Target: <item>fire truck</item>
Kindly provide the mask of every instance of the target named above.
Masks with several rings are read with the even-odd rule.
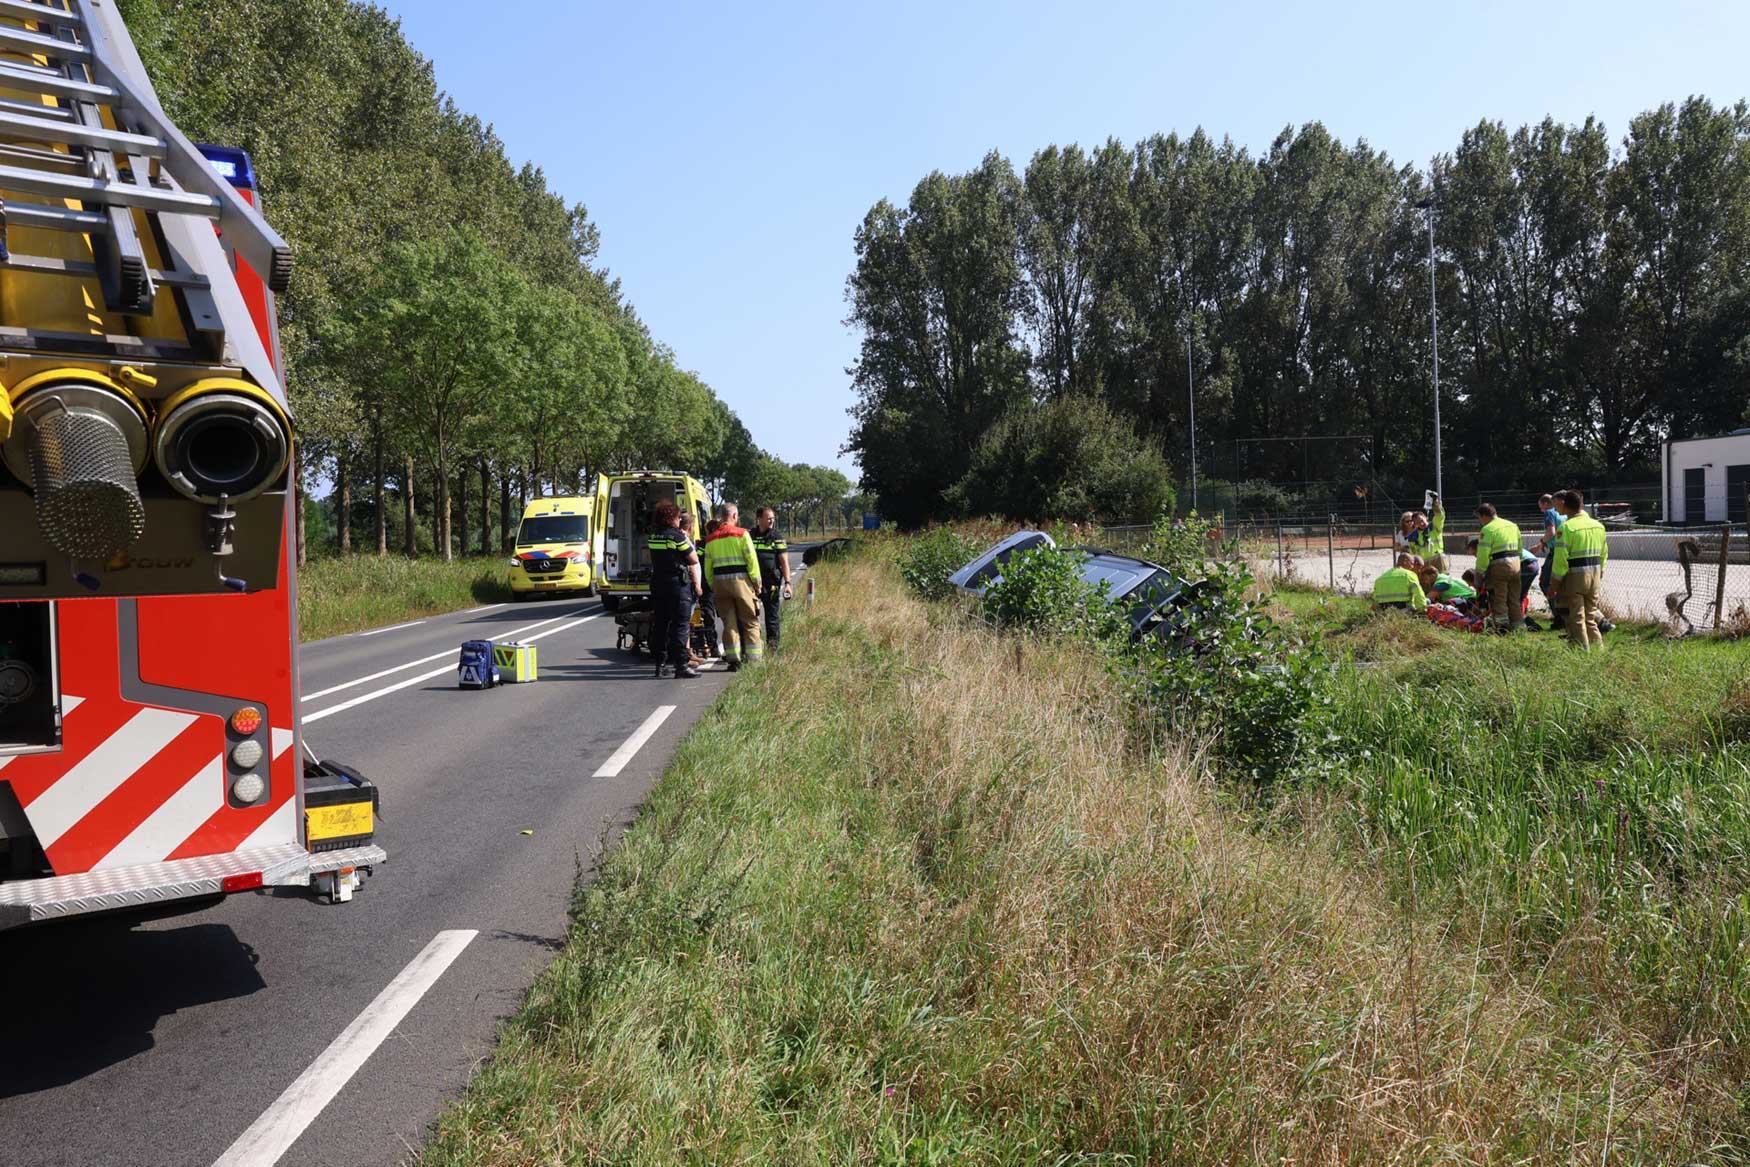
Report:
[[[359,774],[317,761],[299,730],[292,417],[280,378],[274,297],[292,276],[291,251],[255,208],[252,166],[243,152],[195,146],[166,117],[112,0],[0,0],[0,929],[96,913],[171,914],[244,889],[296,886],[344,902],[386,854],[373,842],[378,792]]]

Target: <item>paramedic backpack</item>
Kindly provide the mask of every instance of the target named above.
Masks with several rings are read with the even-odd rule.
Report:
[[[481,689],[495,687],[500,681],[499,672],[493,660],[493,646],[490,641],[472,640],[462,643],[458,665],[458,686],[462,688]]]

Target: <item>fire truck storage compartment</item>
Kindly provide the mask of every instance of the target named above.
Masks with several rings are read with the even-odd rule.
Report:
[[[52,750],[60,746],[59,713],[60,697],[55,656],[54,607],[49,601],[0,602],[0,756]]]
[[[608,578],[625,581],[647,581],[650,577],[650,564],[647,540],[651,530],[652,509],[661,501],[677,501],[682,483],[679,479],[639,478],[614,482],[610,487],[606,536],[610,566]],[[695,539],[703,536],[695,531]]]
[[[379,800],[378,788],[352,768],[337,763],[313,761],[305,766],[306,847],[313,853],[343,849],[369,843],[374,834]]]

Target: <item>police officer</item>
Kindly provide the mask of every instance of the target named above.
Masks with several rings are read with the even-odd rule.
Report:
[[[690,664],[689,632],[694,590],[693,578],[698,569],[699,556],[693,543],[679,527],[680,510],[673,501],[662,501],[654,509],[654,530],[647,539],[652,568],[651,587],[652,613],[651,644],[658,656],[656,677],[697,678],[701,673]]]
[[[756,527],[750,534],[758,559],[762,583],[761,598],[764,609],[765,644],[769,651],[776,652],[780,642],[782,602],[792,596],[791,573],[786,539],[776,531],[774,508],[762,505],[756,512]]]
[[[696,564],[690,569],[695,605],[702,615],[701,628],[704,652],[703,657],[720,657],[719,634],[713,592],[702,584],[702,567]],[[694,534],[695,519],[691,514],[683,512],[678,521],[683,532],[696,543],[703,543]],[[708,523],[704,534],[709,535],[714,528]]]

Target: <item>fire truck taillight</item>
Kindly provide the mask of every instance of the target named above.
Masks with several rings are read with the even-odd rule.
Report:
[[[119,382],[94,371],[66,368],[31,376],[7,391],[14,416],[12,430],[0,452],[12,473],[32,489],[38,526],[48,543],[75,560],[107,560],[121,553],[145,533],[145,511],[136,477],[146,464],[147,414],[139,399]]]
[[[244,706],[234,711],[229,721],[232,731],[240,737],[248,737],[256,733],[261,727],[263,718],[260,710],[253,706]]]
[[[261,761],[264,752],[261,743],[252,737],[239,743],[232,751],[231,760],[236,769],[246,771],[252,769]]]
[[[223,877],[221,883],[221,890],[227,894],[247,890],[257,889],[263,887],[263,872],[258,872],[236,874]]]
[[[231,795],[233,802],[239,805],[249,805],[259,802],[266,792],[266,783],[259,773],[250,772],[238,777],[231,785]]]
[[[290,455],[290,432],[283,413],[271,396],[248,382],[230,378],[212,378],[183,388],[165,401],[152,436],[152,457],[167,482],[182,496],[212,505],[223,497],[234,503],[252,498],[282,480]]]

